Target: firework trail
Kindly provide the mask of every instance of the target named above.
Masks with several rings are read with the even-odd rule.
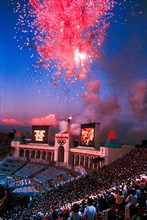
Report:
[[[45,69],[49,70],[53,64],[56,71],[54,74],[54,78],[64,77],[64,79],[70,80],[71,84],[75,83],[75,78],[81,80],[86,79],[93,59],[99,59],[100,54],[99,49],[105,38],[105,32],[109,25],[109,20],[113,15],[112,11],[115,4],[115,0],[30,0],[25,4],[26,0],[23,4],[18,3],[16,11],[20,13],[18,24],[21,24],[23,33],[28,33],[29,30],[33,38],[27,38],[26,45],[34,48],[39,56],[38,63]],[[28,29],[25,29],[24,23],[28,24]],[[35,68],[37,68],[36,64]]]

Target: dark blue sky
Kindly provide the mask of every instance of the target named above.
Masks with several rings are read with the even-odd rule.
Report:
[[[43,120],[47,125],[49,123],[55,126],[59,126],[61,129],[68,116],[73,115],[72,123],[74,131],[74,124],[94,122],[101,122],[101,136],[102,140],[106,139],[108,132],[113,129],[117,132],[120,141],[131,143],[141,143],[141,139],[147,139],[146,135],[147,127],[146,121],[147,100],[146,96],[147,92],[146,88],[147,86],[146,81],[147,77],[146,70],[147,46],[146,42],[147,12],[147,0],[121,1],[122,5],[116,5],[113,12],[114,16],[110,20],[110,25],[106,32],[106,36],[103,44],[101,47],[101,56],[99,60],[93,60],[89,74],[90,82],[87,87],[85,82],[79,81],[74,85],[67,85],[63,82],[58,86],[52,86],[50,75],[53,71],[48,72],[42,68],[36,73],[32,65],[36,60],[38,56],[34,49],[26,46],[21,49],[26,40],[21,32],[16,33],[19,28],[17,25],[18,13],[14,13],[15,5],[17,1],[1,0],[0,5],[0,19],[1,23],[0,28],[0,51],[1,55],[0,70],[0,86],[1,90],[0,101],[0,111],[1,131],[8,130],[15,127],[19,129],[30,127],[32,123],[38,123]],[[29,33],[27,37],[32,38]],[[18,1],[23,4],[25,1]],[[33,58],[30,57],[34,54]]]

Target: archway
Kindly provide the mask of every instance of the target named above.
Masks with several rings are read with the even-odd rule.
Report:
[[[35,158],[35,150],[32,150],[31,153],[31,158]]]
[[[64,162],[64,148],[61,144],[58,149],[58,162]]]
[[[25,156],[28,160],[30,155],[30,150],[26,150],[26,155]]]
[[[43,151],[42,155],[42,159],[45,160],[46,158],[46,151]]]
[[[22,157],[24,157],[24,149],[21,149],[20,152],[19,156]]]
[[[40,159],[41,152],[39,151],[37,151],[36,159]]]
[[[47,152],[47,161],[51,161],[51,152]]]

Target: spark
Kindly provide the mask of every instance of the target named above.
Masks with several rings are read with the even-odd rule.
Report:
[[[44,0],[29,0],[28,4],[25,4],[26,1],[24,0],[24,6],[18,2],[15,12],[19,13],[18,24],[21,32],[25,35],[30,33],[30,37],[24,45],[30,47],[34,48],[37,52],[39,56],[38,61],[35,63],[40,62],[42,67],[50,69],[52,64],[56,67],[57,73],[61,73],[61,68],[65,74],[59,74],[66,79],[72,78],[70,81],[73,81],[76,74],[80,70],[77,68],[87,68],[87,72],[90,69],[91,61],[99,57],[99,49],[103,42],[105,38],[105,32],[109,25],[109,20],[113,15],[112,11],[114,6],[115,2],[114,0]],[[29,29],[25,30],[25,25],[23,24],[27,24],[28,28]],[[83,77],[79,77],[79,79],[83,79]]]
[[[27,46],[29,50],[34,49],[38,55],[38,59],[36,60],[36,64],[33,64],[36,72],[41,67],[50,72],[51,77],[58,81],[59,77],[70,82],[73,86],[75,83],[75,79],[84,80],[90,71],[93,60],[100,58],[100,49],[102,46],[106,36],[106,31],[110,24],[110,19],[114,16],[113,12],[116,5],[122,9],[122,4],[116,0],[22,0],[21,2],[17,2],[17,6],[13,13],[18,13],[19,17],[15,28],[17,33],[16,35],[21,32],[20,37],[14,36],[18,42],[23,42],[23,46],[19,46],[20,50]],[[132,6],[132,10],[139,7],[139,4],[133,5],[132,1],[123,0],[124,4],[124,8],[129,1]],[[26,37],[26,42],[24,43],[23,35]],[[31,58],[35,57],[32,53]],[[141,11],[138,12],[142,15]],[[115,22],[119,22],[116,19]],[[127,23],[127,20],[123,21]]]

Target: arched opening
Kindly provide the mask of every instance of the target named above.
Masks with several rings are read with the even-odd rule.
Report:
[[[76,165],[79,165],[79,155],[77,155],[76,158]]]
[[[24,157],[24,149],[21,149],[20,152],[20,157]]]
[[[75,156],[76,155],[72,154],[71,159],[71,164],[74,165],[74,160]]]
[[[80,165],[83,166],[84,164],[84,155],[81,155],[80,158]]]
[[[29,159],[30,153],[30,151],[28,150],[26,150],[26,155],[24,156],[28,159]]]
[[[58,149],[58,161],[60,162],[64,162],[64,148],[61,144]]]
[[[47,160],[50,161],[51,161],[51,152],[48,152]]]
[[[39,159],[40,159],[41,152],[39,151],[37,151],[37,153],[36,158]]]
[[[31,153],[31,158],[35,158],[35,150],[32,150]]]
[[[42,158],[44,161],[46,158],[46,151],[43,151]]]

